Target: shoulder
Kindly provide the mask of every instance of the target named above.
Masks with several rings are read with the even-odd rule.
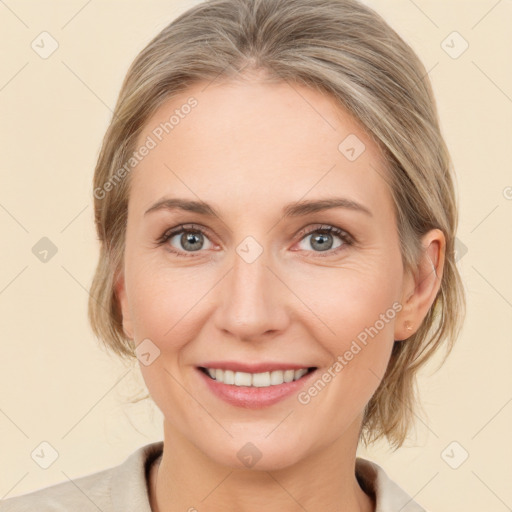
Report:
[[[108,511],[113,508],[109,502],[109,491],[111,487],[111,480],[114,467],[95,473],[66,481],[19,496],[0,501],[0,512],[60,512],[76,510],[82,512],[98,512],[98,509]]]
[[[163,445],[162,441],[143,446],[131,454],[122,464],[87,475],[65,481],[25,494],[0,501],[0,512],[96,512],[100,510],[104,512],[131,511],[150,512],[146,482],[146,465],[159,455]]]
[[[402,512],[429,512],[410,496],[406,491],[390,478],[384,469],[378,464],[370,460],[358,457],[356,459],[356,473],[358,481],[365,492],[373,496],[376,503],[376,508],[375,512],[386,512],[392,510],[399,510]]]

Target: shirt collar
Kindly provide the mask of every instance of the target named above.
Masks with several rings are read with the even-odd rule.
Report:
[[[373,495],[376,505],[375,512],[428,512],[421,506],[408,494],[390,478],[382,467],[374,462],[360,457],[356,457],[356,475],[360,484],[367,493]]]
[[[125,462],[115,468],[112,477],[111,497],[112,497],[113,510],[127,512],[151,512],[148,488],[148,474],[152,462],[162,454],[163,448],[163,441],[159,441],[143,446],[130,455]],[[376,505],[375,512],[427,512],[388,476],[382,467],[376,463],[367,459],[356,457],[356,475],[360,484],[367,493],[373,495]]]
[[[130,455],[125,462],[115,468],[115,471],[112,476],[111,489],[112,507],[114,511],[131,512],[152,512],[149,501],[148,474],[151,464],[163,451],[163,441],[158,441],[141,447]]]

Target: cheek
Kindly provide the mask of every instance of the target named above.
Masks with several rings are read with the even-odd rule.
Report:
[[[136,340],[147,338],[158,340],[177,340],[176,331],[183,331],[184,326],[188,325],[195,312],[194,310],[203,297],[208,284],[197,270],[183,268],[173,269],[168,266],[163,268],[158,264],[149,263],[137,265],[129,275],[130,279],[130,302],[134,326],[134,332]]]
[[[321,344],[331,359],[319,373],[316,380],[297,397],[300,403],[314,408],[319,417],[328,417],[332,423],[341,429],[358,415],[374,394],[386,370],[394,343],[394,321],[402,306],[395,300],[394,287],[379,283],[357,279],[352,280],[344,278],[337,282],[330,279],[330,286],[338,286],[336,294],[314,293],[315,313],[324,322],[319,322],[316,318],[309,322],[311,337]]]
[[[179,383],[183,381],[181,364],[186,358],[187,345],[198,337],[201,321],[197,315],[201,312],[202,298],[204,290],[197,278],[187,269],[172,270],[161,268],[157,265],[145,264],[132,273],[131,304],[134,319],[133,326],[135,339],[138,345],[145,343],[156,356],[150,364],[146,365],[141,357],[139,365],[140,370],[152,399],[161,410],[173,410],[180,416],[187,414],[187,408],[192,406],[187,400]]]
[[[367,402],[375,391],[386,369],[394,342],[394,325],[396,316],[401,309],[398,290],[400,267],[396,265],[388,267],[382,262],[372,266],[331,270],[322,277],[319,273],[316,279],[308,279],[307,287],[310,293],[306,295],[305,283],[299,291],[296,284],[297,295],[307,297],[307,303],[312,312],[305,312],[302,321],[308,323],[312,339],[316,339],[330,356],[332,362],[324,372],[330,373],[324,377],[334,384],[328,386],[330,390],[324,397],[326,404],[344,403],[342,397],[353,396],[352,406],[361,405]],[[338,410],[347,412],[345,408],[333,407],[332,411]],[[381,268],[387,269],[382,273]],[[310,283],[315,282],[314,288]]]
[[[399,296],[397,284],[399,280],[391,273],[384,275],[370,270],[345,269],[331,270],[323,277],[319,275],[294,287],[298,296],[307,297],[306,303],[311,311],[310,315],[327,335],[322,337],[345,341],[355,338],[367,328],[377,323],[377,330],[387,332],[392,330],[396,311],[401,308],[396,301]]]
[[[169,407],[171,411],[183,398],[183,391],[178,382],[184,381],[183,368],[190,362],[189,351],[195,339],[200,338],[200,332],[208,318],[209,298],[206,292],[213,287],[215,282],[204,273],[201,276],[197,269],[178,269],[162,268],[158,265],[139,265],[137,272],[132,272],[131,305],[133,316],[133,332],[137,344],[145,343],[157,356],[151,364],[145,365],[143,360],[139,355],[141,373],[152,398],[162,411]],[[141,348],[140,352],[146,351]]]

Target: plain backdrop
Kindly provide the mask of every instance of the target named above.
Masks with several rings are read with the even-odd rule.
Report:
[[[144,384],[137,369],[129,370],[99,347],[86,321],[88,290],[98,256],[98,247],[93,227],[92,178],[96,157],[126,70],[138,52],[174,18],[198,1],[70,0],[66,2],[31,0],[0,1],[0,112],[0,199],[1,251],[0,284],[1,353],[0,366],[0,498],[10,497],[122,463],[137,447],[162,438],[162,415],[149,400],[132,405],[125,402]],[[418,411],[416,428],[403,448],[393,453],[384,442],[358,453],[382,465],[388,474],[430,511],[451,512],[455,510],[497,512],[512,509],[512,441],[512,375],[510,369],[512,358],[512,174],[511,170],[512,88],[512,2],[508,0],[373,0],[368,2],[417,50],[433,83],[443,130],[454,162],[460,206],[459,265],[467,290],[468,312],[463,332],[446,364],[435,373],[437,359],[420,374],[419,385],[424,411]],[[30,456],[48,442],[59,455],[51,466],[44,469]],[[47,52],[55,39],[59,48],[45,59],[41,55],[40,37],[45,37]],[[46,263],[37,256],[39,243],[51,248]]]

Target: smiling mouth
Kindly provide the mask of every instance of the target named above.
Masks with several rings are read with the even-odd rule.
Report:
[[[252,373],[212,368],[199,367],[200,370],[210,378],[224,384],[241,387],[271,387],[298,380],[311,373],[316,370],[316,367],[311,367],[294,370],[278,370],[259,373]]]

